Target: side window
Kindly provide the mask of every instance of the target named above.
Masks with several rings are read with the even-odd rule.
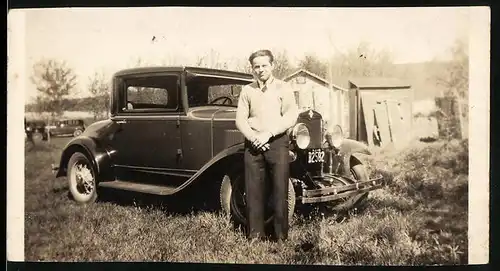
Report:
[[[222,104],[237,105],[238,101],[239,94],[243,86],[241,85],[231,85],[212,85],[208,87],[208,103]]]
[[[160,111],[174,111],[178,109],[178,95],[177,76],[156,76],[152,77],[134,78],[125,81],[125,103],[122,107],[122,112],[137,112]]]
[[[140,108],[157,108],[163,105],[168,105],[169,97],[169,92],[166,88],[143,87],[127,86],[127,92],[128,102],[132,102],[134,104],[143,106]]]

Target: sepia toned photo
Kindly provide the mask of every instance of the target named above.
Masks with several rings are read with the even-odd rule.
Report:
[[[10,13],[8,39],[8,226],[7,233],[8,261],[144,261],[209,263],[312,265],[456,265],[488,262],[489,180],[489,9],[472,7],[382,8],[217,8],[158,7],[152,8],[74,8],[18,10]]]

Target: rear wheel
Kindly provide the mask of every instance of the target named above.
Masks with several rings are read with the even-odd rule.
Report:
[[[235,170],[228,174],[224,175],[220,189],[220,202],[223,212],[230,215],[235,222],[242,225],[247,225],[246,204],[244,169],[240,168],[239,170]],[[295,209],[295,191],[292,183],[289,179],[288,188],[288,214],[289,222],[292,220]],[[272,199],[269,197],[266,207],[265,220],[266,225],[272,222],[273,216],[271,207]]]

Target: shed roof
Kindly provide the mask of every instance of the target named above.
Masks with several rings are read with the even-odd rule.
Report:
[[[398,78],[388,77],[360,77],[358,78],[349,78],[349,86],[353,85],[358,88],[410,88],[412,85]]]
[[[301,73],[303,73],[308,76],[309,76],[318,80],[326,85],[330,85],[334,87],[335,88],[345,91],[347,91],[347,89],[340,86],[332,83],[321,77],[305,69],[298,69],[298,70],[291,74],[283,78],[284,81],[288,81],[289,80],[295,76]]]

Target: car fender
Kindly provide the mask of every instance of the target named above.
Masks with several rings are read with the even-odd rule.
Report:
[[[189,185],[194,181],[200,178],[200,176],[219,162],[225,158],[235,155],[239,154],[243,156],[244,154],[244,143],[239,143],[234,145],[233,145],[223,150],[217,154],[200,168],[197,172],[179,187],[178,188],[179,191],[183,189]]]
[[[367,145],[361,142],[355,140],[349,139],[344,139],[341,144],[340,148],[340,152],[346,154],[360,153],[363,154],[370,155],[372,154]]]
[[[372,154],[367,145],[361,142],[355,140],[349,139],[344,139],[339,149],[341,150],[339,152],[342,156],[344,168],[344,172],[349,172],[351,167],[350,162],[351,155],[357,153],[368,155]]]
[[[75,152],[79,151],[85,153],[91,161],[93,165],[99,179],[105,177],[110,173],[111,167],[111,155],[96,139],[86,136],[80,136],[75,138],[68,143],[64,149],[61,155],[58,172],[56,173],[56,177],[66,176],[67,172],[67,164],[70,158]]]

